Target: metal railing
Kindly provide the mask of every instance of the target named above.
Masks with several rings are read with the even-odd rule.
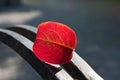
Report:
[[[100,77],[86,62],[74,51],[73,53],[73,57],[70,62],[67,63],[62,65],[58,65],[48,64],[41,61],[37,59],[34,55],[32,51],[32,46],[35,39],[36,33],[37,28],[31,26],[23,25],[14,25],[16,26],[11,26],[8,28],[4,29],[0,29],[0,41],[7,45],[17,52],[20,56],[28,62],[36,71],[44,80],[102,80],[104,79]]]

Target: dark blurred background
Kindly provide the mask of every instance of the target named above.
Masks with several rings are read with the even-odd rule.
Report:
[[[118,80],[120,75],[120,23],[120,0],[0,0],[0,28],[5,28],[11,25],[21,24],[32,25],[36,27],[40,23],[44,21],[57,21],[65,24],[69,26],[73,29],[74,29],[77,35],[77,44],[76,51],[81,57],[87,61],[94,70],[106,80]],[[31,68],[31,66],[12,50],[4,44],[0,43],[0,80],[41,80],[39,75]]]

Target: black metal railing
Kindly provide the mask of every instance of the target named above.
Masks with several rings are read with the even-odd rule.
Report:
[[[25,25],[17,25],[4,29],[0,29],[0,41],[4,43],[10,47],[14,50],[24,59],[32,66],[41,77],[45,80],[103,80],[100,76],[95,73],[92,69],[81,57],[77,55],[78,54],[74,52],[74,53],[73,57],[71,61],[67,63],[62,65],[58,65],[48,64],[41,61],[37,59],[34,55],[32,51],[32,46],[35,39],[36,34],[36,30],[38,30],[34,27]]]

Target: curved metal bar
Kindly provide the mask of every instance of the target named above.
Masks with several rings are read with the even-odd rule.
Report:
[[[7,29],[11,30],[23,35],[27,38],[32,41],[34,41],[36,36],[37,28],[33,27],[34,26],[22,25],[16,25],[14,26],[8,27]]]
[[[13,49],[23,58],[36,70],[39,75],[41,75],[41,77],[45,80],[58,80],[58,79],[49,69],[46,65],[46,64],[42,62],[36,58],[31,50],[32,45],[33,43],[29,40],[21,35],[20,35],[17,33],[13,32],[9,30],[0,29],[0,41],[7,45],[11,48]]]
[[[72,60],[68,63],[63,65],[61,65],[74,79],[81,80],[102,80],[104,79],[100,77],[87,63],[74,51],[73,54],[74,52]],[[34,41],[36,33],[36,29],[37,30],[35,27],[23,25],[15,25],[17,26],[13,26],[7,29],[9,29],[15,31],[23,35],[32,41]],[[29,35],[30,33],[31,35],[30,36],[34,39],[29,38],[28,34]],[[25,32],[24,34],[22,33]]]
[[[37,31],[35,27],[31,26],[21,25],[15,25],[17,26],[13,26],[6,29],[8,29],[16,32],[23,35],[29,39],[34,42],[35,38],[36,32]],[[75,64],[71,61],[68,63],[60,66],[62,66],[74,79],[83,80],[87,80],[87,79],[83,74],[77,67],[78,66],[74,65]]]
[[[43,62],[42,62],[35,57],[32,51],[32,48],[33,42],[32,42],[28,39],[17,33],[9,30],[1,29],[0,30],[0,41],[1,41],[13,49],[28,62],[38,73],[38,74],[42,76],[44,80],[59,80],[57,79],[62,80],[75,80],[63,69],[62,68],[62,67],[54,65],[50,64],[52,65],[47,64]]]

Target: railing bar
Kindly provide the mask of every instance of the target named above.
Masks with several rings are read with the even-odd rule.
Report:
[[[66,73],[64,69],[58,67],[60,66],[55,67],[57,66],[55,66],[44,63],[48,70],[50,70],[51,73],[51,70],[54,76],[55,76],[60,80],[62,80],[64,76],[65,80],[75,80],[67,73]],[[19,34],[12,31],[0,29],[3,31],[5,32],[3,33],[9,33],[7,34],[11,36],[9,37],[11,37],[16,40],[19,40],[17,41],[25,45],[26,48],[27,46],[27,50],[28,49],[32,52],[32,49],[31,48],[33,43],[28,39],[24,37],[21,35],[19,35]],[[8,45],[10,45],[10,44],[11,43],[12,43],[11,46],[12,45],[18,46],[17,47],[20,48],[22,47],[17,43],[17,45],[16,45],[11,42],[12,41],[10,40],[10,43],[7,44]],[[39,66],[34,69],[37,69],[41,70],[43,68],[45,67],[41,67],[41,69],[40,69],[39,68],[40,64],[39,63],[35,65],[35,66]],[[27,55],[26,54],[26,53],[23,54],[27,56],[28,55],[32,55],[31,54],[31,53],[29,54],[28,52]],[[42,73],[41,71],[42,76],[46,76],[46,74],[43,74],[45,72]],[[18,53],[22,51],[22,50],[17,49],[19,50]],[[39,62],[41,60],[39,60],[34,56]],[[7,39],[9,38],[6,36],[5,39]],[[55,80],[53,79],[46,79],[49,80]],[[32,61],[34,62],[35,61],[36,64],[36,61],[35,60]],[[10,35],[11,32],[13,34]],[[27,59],[32,60],[30,58]],[[1,38],[2,39],[3,39],[5,38]],[[32,54],[33,57],[33,52]],[[2,35],[0,36],[2,37]],[[2,40],[4,41],[6,40]],[[16,46],[15,48],[16,50]],[[32,67],[34,68],[34,66]],[[47,70],[46,72],[48,72]]]
[[[78,80],[87,80],[87,78],[83,75],[83,73],[78,69],[78,67],[76,67],[76,65],[71,61],[68,63],[63,65],[61,65],[74,79],[78,79]],[[34,41],[35,40],[36,31],[33,32],[33,31],[28,30],[29,28],[26,29],[25,27],[20,27],[20,26],[13,26],[6,29],[12,30],[17,32],[23,35],[32,41]],[[34,27],[31,27],[31,28],[34,28]],[[31,38],[32,37],[32,39]],[[21,25],[22,26],[22,25]],[[31,35],[30,34],[31,34]],[[29,35],[30,35],[30,36]]]
[[[20,42],[10,35],[12,33],[7,32],[9,31],[7,30],[0,29],[0,41],[1,41],[5,44],[9,46],[9,47],[13,49],[23,58],[36,70],[39,75],[41,75],[44,80],[58,80],[58,78],[48,69],[49,68],[44,65],[46,64],[42,62],[35,57],[32,51],[28,48],[26,47],[28,46],[25,46]],[[14,33],[12,35],[16,34],[18,33]],[[20,37],[19,35],[18,37]]]

